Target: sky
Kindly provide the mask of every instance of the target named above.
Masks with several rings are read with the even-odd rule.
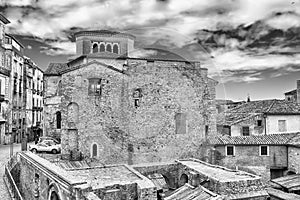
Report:
[[[76,53],[73,33],[81,30],[100,29],[113,30],[132,34],[136,36],[135,48],[140,49],[148,46],[167,49],[189,60],[199,60],[203,67],[208,68],[209,76],[220,82],[216,88],[218,99],[246,100],[249,94],[251,100],[266,99],[284,99],[284,92],[296,89],[296,80],[300,79],[300,0],[154,0],[4,0],[0,0],[0,12],[12,22],[6,26],[6,31],[16,37],[25,46],[25,54],[43,69],[46,69],[50,62],[66,62],[68,58]]]

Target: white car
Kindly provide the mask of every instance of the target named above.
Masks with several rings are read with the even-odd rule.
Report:
[[[42,142],[38,143],[34,145],[30,145],[28,149],[34,153],[41,152],[50,152],[54,154],[56,154],[60,152],[61,150],[61,146],[60,144],[56,144],[53,140],[45,140]]]

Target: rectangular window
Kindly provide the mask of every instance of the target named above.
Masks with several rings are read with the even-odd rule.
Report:
[[[224,125],[223,128],[223,133],[224,135],[228,135],[231,136],[231,127],[226,125]]]
[[[226,146],[226,156],[234,156],[235,154],[235,147],[233,146]]]
[[[250,131],[248,126],[244,126],[246,127],[242,127],[242,135],[245,136],[249,136],[250,135]]]
[[[269,146],[263,145],[264,146],[260,146],[260,151],[259,149],[260,155],[261,156],[269,156]]]
[[[262,120],[257,120],[257,126],[260,127],[262,126]]]
[[[287,131],[286,124],[286,120],[278,120],[278,131],[281,132],[286,132]]]
[[[90,80],[89,78],[89,83],[88,94],[92,96],[101,96],[102,94],[103,85],[102,82],[103,82],[102,79],[98,78],[91,78]]]
[[[175,118],[175,122],[176,134],[186,134],[187,125],[186,120],[186,114],[184,113],[176,113]]]

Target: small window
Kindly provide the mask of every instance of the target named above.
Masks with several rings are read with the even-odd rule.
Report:
[[[246,127],[242,127],[242,135],[245,136],[249,136],[250,135],[250,131],[248,126],[244,126]]]
[[[106,49],[106,51],[111,52],[112,52],[112,48],[110,44],[107,44]]]
[[[269,156],[269,146],[265,146],[267,145],[263,146],[260,146],[260,156]]]
[[[257,126],[260,127],[262,126],[262,120],[257,120]]]
[[[229,156],[234,156],[235,154],[235,147],[233,146],[226,146],[226,155]]]
[[[95,142],[94,144],[93,142],[91,152],[91,157],[98,157],[98,146]]]
[[[61,113],[62,112],[58,111],[56,113],[56,127],[57,129],[61,129]]]
[[[278,131],[281,132],[286,132],[287,130],[286,124],[286,120],[278,120]]]
[[[175,116],[175,128],[176,134],[186,134],[187,130],[187,123],[186,114],[184,113],[176,113]]]
[[[100,52],[104,52],[105,50],[105,45],[104,44],[100,44]]]
[[[91,78],[93,79],[89,79],[89,83],[88,94],[92,96],[100,96],[102,95],[103,83],[102,85],[103,80],[99,78]]]
[[[209,132],[209,126],[207,125],[205,125],[205,137],[207,137]]]
[[[119,54],[118,53],[118,46],[119,45],[115,44],[113,46],[113,53]]]
[[[224,125],[223,128],[223,133],[224,135],[228,135],[231,136],[231,127],[227,125]]]
[[[97,44],[93,44],[93,47],[92,52],[94,53],[98,52],[98,45]]]

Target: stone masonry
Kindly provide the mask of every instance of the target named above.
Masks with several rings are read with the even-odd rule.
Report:
[[[83,59],[80,64],[63,66],[57,75],[47,75],[46,80],[46,103],[44,120],[50,122],[44,126],[48,135],[61,133],[62,145],[62,154],[68,154],[73,151],[81,152],[86,157],[95,157],[105,163],[114,163],[125,162],[131,164],[135,163],[164,161],[187,157],[196,156],[200,145],[205,136],[215,134],[216,130],[215,81],[207,77],[207,69],[201,68],[199,62],[189,62],[181,60],[168,60],[137,58],[102,58],[101,53],[96,57]],[[91,79],[101,80],[101,95],[90,95]],[[61,111],[61,129],[57,129],[55,116],[57,111]]]

